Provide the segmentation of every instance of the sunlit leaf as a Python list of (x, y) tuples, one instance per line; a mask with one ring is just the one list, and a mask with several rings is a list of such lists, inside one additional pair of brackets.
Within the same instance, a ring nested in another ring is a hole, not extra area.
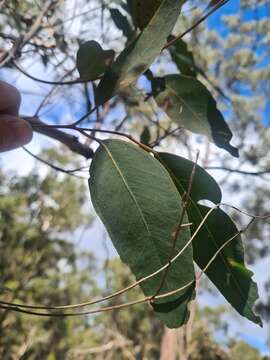
[(230, 144), (232, 137), (232, 133), (225, 121), (221, 113), (217, 108), (216, 102), (211, 94), (205, 86), (195, 78), (178, 74), (174, 75), (169, 75), (165, 77), (165, 90), (159, 93), (159, 94), (156, 98), (158, 105), (164, 109), (168, 116), (180, 126), (195, 133), (206, 135), (210, 141), (213, 141), (217, 146), (226, 150), (233, 156), (238, 157), (238, 150)]
[(121, 89), (130, 85), (136, 81), (140, 75), (146, 71), (160, 53), (175, 25), (181, 10), (181, 5), (185, 2), (178, 0), (163, 0), (148, 25), (137, 38), (128, 47), (124, 49), (110, 69), (106, 73), (104, 77), (101, 81), (97, 89), (96, 96), (96, 105), (102, 105), (107, 101)]
[[(210, 79), (203, 69), (198, 66), (195, 62), (193, 53), (189, 50), (187, 44), (180, 38), (175, 44), (169, 47), (169, 50), (173, 61), (182, 75), (190, 76), (195, 78), (199, 75), (203, 77), (208, 84), (222, 97), (228, 99), (228, 98), (224, 93), (222, 89)], [(168, 40), (169, 41), (173, 40), (176, 37), (170, 36)]]

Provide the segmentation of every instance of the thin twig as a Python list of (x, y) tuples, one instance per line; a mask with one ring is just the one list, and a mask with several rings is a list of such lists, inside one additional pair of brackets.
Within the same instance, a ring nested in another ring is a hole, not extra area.
[(222, 0), (219, 2), (208, 12), (197, 21), (189, 28), (184, 32), (180, 35), (176, 37), (172, 40), (167, 43), (163, 48), (163, 50), (168, 48), (173, 45), (182, 38), (193, 30), (203, 22), (209, 17), (217, 10), (221, 7), (223, 6), (231, 0)]
[[(93, 310), (78, 312), (80, 313), (48, 313), (26, 310), (22, 307), (13, 305), (7, 305), (1, 302), (0, 308), (7, 310), (24, 313), (31, 315), (50, 317), (67, 317), (82, 316), (94, 314), (111, 311), (113, 310), (126, 308), (132, 306), (152, 301), (153, 296), (148, 296), (141, 299), (137, 300), (116, 305), (99, 308)], [(196, 278), (185, 285), (179, 288), (169, 292), (159, 295), (154, 298), (158, 299), (162, 299), (180, 292), (193, 285), (194, 284), (198, 285), (198, 282), (211, 265), (215, 260), (222, 250), (232, 242), (236, 238), (247, 230), (254, 221), (254, 217), (245, 228), (239, 231), (222, 245), (211, 258)]]
[(27, 77), (37, 82), (50, 85), (67, 85), (82, 84), (94, 81), (100, 79), (102, 78), (100, 77), (95, 78), (97, 79), (86, 80), (80, 79), (65, 81), (51, 81), (38, 78), (28, 73), (20, 66), (19, 66), (17, 62), (13, 60), (12, 63), (17, 69), (20, 72)]
[(49, 0), (47, 0), (43, 5), (43, 7), (39, 13), (39, 14), (36, 19), (33, 23), (29, 30), (24, 36), (20, 36), (14, 40), (14, 43), (11, 49), (6, 52), (5, 53), (0, 59), (0, 67), (2, 67), (11, 61), (13, 61), (16, 55), (16, 54), (20, 54), (20, 52), (22, 49), (31, 39), (33, 37), (40, 31), (41, 27), (42, 20), (43, 18), (50, 9), (53, 4), (53, 1)]
[[(77, 127), (77, 124), (83, 121), (86, 116), (85, 114), (84, 116), (74, 123), (73, 123), (69, 125), (51, 125), (45, 124), (41, 122), (34, 124), (34, 129), (35, 129), (39, 132), (50, 129), (63, 129), (76, 131), (83, 134), (84, 136), (88, 132), (92, 133), (93, 132), (108, 134), (120, 136), (126, 138), (134, 143), (148, 152), (155, 153), (155, 151), (147, 145), (143, 144), (130, 135), (126, 133), (108, 129), (101, 129), (89, 128)], [(91, 113), (97, 109), (93, 108), (89, 113)], [(91, 136), (92, 137), (86, 136), (92, 139), (96, 139), (97, 140), (95, 137)]]
[(166, 130), (164, 134), (159, 138), (149, 144), (150, 147), (155, 147), (159, 145), (160, 145), (161, 142), (168, 137), (174, 135), (178, 132), (183, 131), (183, 127), (178, 127), (172, 130)]
[(180, 235), (183, 228), (182, 226), (188, 205), (189, 205), (191, 191), (194, 178), (197, 164), (199, 156), (199, 153), (197, 153), (195, 162), (194, 163), (190, 177), (188, 185), (188, 189), (186, 193), (183, 196), (182, 201), (183, 203), (178, 224), (174, 233), (173, 241), (168, 261), (169, 265), (164, 272), (159, 286), (154, 296), (153, 297), (152, 301), (154, 301), (156, 296), (159, 294), (163, 286), (167, 276), (172, 263), (171, 262), (171, 258), (172, 260), (175, 250), (177, 241)]
[(210, 167), (206, 167), (205, 169), (210, 170), (221, 170), (226, 171), (232, 173), (236, 173), (244, 175), (253, 176), (260, 176), (268, 174), (270, 174), (270, 169), (268, 169), (256, 172), (247, 171), (236, 169), (229, 168), (225, 167), (211, 166)]
[(182, 254), (193, 241), (211, 213), (219, 206), (217, 204), (215, 207), (209, 210), (196, 230), (190, 239), (187, 243), (175, 256), (171, 261), (160, 268), (154, 272), (143, 278), (135, 282), (127, 287), (120, 290), (114, 293), (101, 298), (100, 299), (92, 300), (79, 304), (70, 305), (62, 306), (52, 306), (50, 307), (46, 306), (26, 305), (15, 303), (11, 303), (0, 301), (0, 304), (13, 306), (17, 307), (34, 309), (47, 310), (57, 310), (74, 309), (82, 307), (94, 305), (111, 299), (117, 297), (122, 294), (127, 292), (127, 291), (131, 290), (139, 285), (161, 273), (163, 271), (181, 256)]
[(238, 212), (248, 217), (256, 219), (264, 220), (270, 218), (270, 213), (265, 215), (258, 215), (250, 214), (236, 207), (236, 206), (225, 203), (221, 203), (220, 206), (227, 207), (229, 207)]
[[(132, 289), (143, 282), (155, 276), (168, 267), (169, 263), (157, 270), (157, 271), (145, 277), (129, 286), (103, 298), (79, 304), (62, 306), (53, 306), (55, 307), (28, 305), (0, 301), (0, 308), (16, 311), (25, 312), (32, 315), (51, 316), (67, 316), (86, 315), (104, 311), (108, 311), (113, 309), (117, 309), (153, 300), (151, 296), (134, 302), (117, 305), (114, 307), (109, 307), (94, 310), (90, 312), (88, 311), (79, 313), (65, 314), (60, 314), (36, 313), (23, 310), (22, 309), (56, 310), (75, 309), (100, 303), (118, 296)], [(196, 278), (196, 281), (194, 280), (180, 288), (167, 293), (155, 296), (157, 299), (172, 295), (187, 288), (199, 280), (223, 249), (232, 241), (248, 229), (255, 219), (264, 219), (270, 215), (261, 216), (246, 214), (248, 216), (252, 218), (249, 224), (243, 229), (239, 231), (221, 246), (210, 260), (206, 266)], [(171, 261), (171, 263), (173, 262), (181, 255), (194, 239), (207, 219), (213, 211), (223, 205), (230, 206), (226, 204), (216, 204), (214, 208), (210, 209), (188, 242)], [(240, 209), (233, 208), (238, 211)]]
[(21, 46), (22, 47), (28, 43), (39, 31), (41, 29), (41, 25), (43, 18), (53, 5), (54, 1), (50, 0), (47, 0), (43, 5), (43, 7), (39, 13), (39, 14), (36, 19), (32, 25), (30, 29), (24, 36), (22, 41)]
[(254, 216), (247, 225), (245, 228), (239, 231), (238, 232), (238, 233), (233, 236), (223, 244), (213, 256), (210, 260), (205, 267), (199, 274), (196, 278), (197, 282), (200, 280), (203, 275), (208, 269), (215, 260), (222, 250), (231, 242), (240, 235), (246, 232), (255, 220)]
[(79, 178), (85, 179), (85, 177), (75, 174), (75, 173), (83, 170), (87, 168), (86, 167), (82, 167), (74, 169), (68, 170), (62, 168), (55, 165), (33, 153), (25, 147), (23, 147), (23, 149), (24, 151), (35, 159), (42, 163), (59, 172), (65, 173), (65, 174)]
[(25, 117), (21, 117), (30, 124), (34, 131), (47, 136), (56, 140), (62, 143), (68, 147), (73, 152), (81, 155), (87, 159), (92, 158), (94, 153), (92, 149), (86, 145), (81, 143), (77, 137), (64, 132), (59, 130), (56, 126), (51, 126), (42, 122), (36, 117)]
[(80, 124), (85, 120), (93, 113), (97, 110), (97, 106), (95, 106), (95, 107), (91, 109), (80, 118), (76, 121), (70, 125), (70, 128), (78, 126)]

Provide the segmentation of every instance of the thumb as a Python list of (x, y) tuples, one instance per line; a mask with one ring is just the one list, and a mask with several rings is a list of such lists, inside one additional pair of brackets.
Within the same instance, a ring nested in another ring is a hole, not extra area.
[(2, 152), (15, 149), (24, 145), (31, 141), (33, 135), (31, 126), (25, 121), (21, 119), (16, 116), (5, 114), (0, 114), (0, 152)]

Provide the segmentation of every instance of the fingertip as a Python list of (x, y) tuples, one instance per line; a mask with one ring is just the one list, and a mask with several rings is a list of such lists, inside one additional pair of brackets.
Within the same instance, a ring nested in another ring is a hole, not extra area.
[(0, 80), (0, 112), (3, 113), (11, 115), (18, 115), (19, 109), (21, 102), (21, 97), (20, 93), (17, 88), (12, 85), (7, 83), (4, 81)]
[(32, 139), (33, 137), (33, 131), (31, 125), (26, 121), (20, 118), (18, 118), (18, 134), (20, 139), (21, 137), (21, 142), (22, 142), (21, 146), (28, 144)]
[(9, 115), (1, 115), (0, 120), (0, 152), (9, 151), (25, 145), (31, 141), (33, 136), (32, 128), (26, 121), (15, 116)]

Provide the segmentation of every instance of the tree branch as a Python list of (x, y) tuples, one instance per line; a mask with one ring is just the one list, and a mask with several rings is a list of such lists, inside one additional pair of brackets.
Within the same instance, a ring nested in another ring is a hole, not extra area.
[(68, 147), (72, 151), (88, 159), (93, 157), (94, 153), (92, 149), (86, 145), (81, 143), (76, 136), (68, 134), (62, 131), (55, 128), (48, 127), (44, 122), (40, 121), (38, 117), (21, 117), (29, 123), (34, 131), (54, 139), (60, 142)]
[(12, 60), (12, 64), (14, 65), (17, 70), (27, 77), (34, 81), (39, 82), (44, 84), (53, 85), (65, 85), (84, 84), (89, 83), (89, 82), (101, 79), (101, 76), (98, 77), (94, 79), (88, 80), (78, 79), (66, 81), (53, 81), (41, 79), (34, 76), (28, 73), (20, 66), (19, 66), (15, 60)]
[(44, 3), (43, 8), (42, 8), (40, 13), (29, 30), (24, 36), (20, 36), (15, 40), (13, 45), (11, 49), (6, 51), (1, 57), (0, 60), (0, 67), (2, 67), (10, 62), (21, 50), (31, 39), (33, 37), (40, 31), (42, 20), (54, 3), (54, 1), (50, 0), (49, 0)]
[(168, 48), (173, 45), (197, 27), (202, 23), (216, 11), (221, 7), (228, 3), (231, 0), (220, 0), (214, 7), (197, 21), (189, 28), (184, 32), (180, 35), (176, 37), (167, 43), (163, 48), (163, 50)]
[(211, 167), (205, 167), (206, 170), (220, 170), (229, 172), (234, 173), (236, 173), (244, 175), (257, 176), (261, 176), (266, 174), (270, 174), (270, 169), (268, 169), (256, 172), (252, 172), (241, 170), (228, 168), (226, 167), (222, 167), (215, 166)]
[(30, 151), (25, 147), (23, 147), (24, 151), (35, 159), (44, 164), (48, 166), (54, 170), (64, 173), (68, 175), (84, 179), (85, 177), (80, 176), (75, 173), (81, 171), (86, 168), (84, 167), (82, 167), (74, 169), (64, 169), (60, 167), (55, 165), (33, 153)]

